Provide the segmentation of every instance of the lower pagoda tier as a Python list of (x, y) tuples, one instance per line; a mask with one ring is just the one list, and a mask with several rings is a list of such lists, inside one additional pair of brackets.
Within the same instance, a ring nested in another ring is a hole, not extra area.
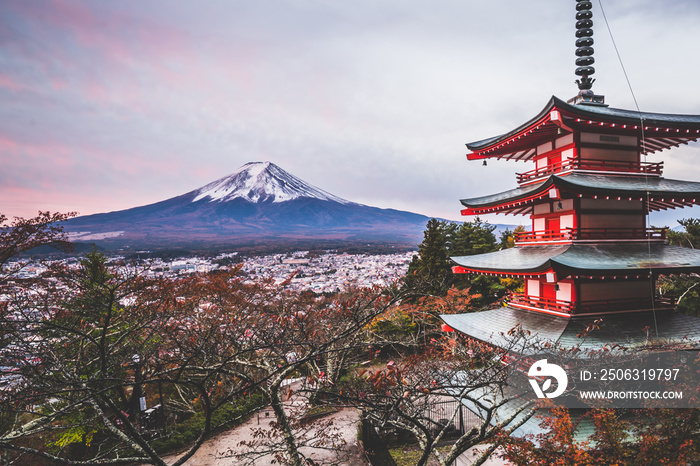
[(665, 343), (686, 341), (691, 342), (700, 341), (700, 318), (677, 313), (673, 311), (628, 313), (606, 316), (596, 324), (597, 328), (586, 332), (587, 327), (593, 322), (593, 318), (573, 318), (559, 317), (507, 306), (492, 310), (472, 313), (440, 315), (440, 317), (449, 327), (470, 337), (500, 347), (507, 348), (509, 341), (508, 332), (516, 327), (536, 335), (539, 340), (557, 344), (564, 348), (599, 349), (607, 345), (617, 344), (628, 347), (644, 345), (653, 342)]
[(497, 276), (522, 278), (524, 282), (523, 292), (510, 294), (509, 306), (564, 317), (589, 316), (650, 310), (673, 309), (674, 302), (670, 299), (655, 296), (654, 280), (661, 274), (700, 273), (700, 251), (661, 243), (628, 243), (614, 242), (593, 244), (581, 243), (572, 243), (565, 245), (516, 247), (491, 253), (470, 256), (452, 257), (457, 266), (453, 267), (454, 273), (471, 273)]

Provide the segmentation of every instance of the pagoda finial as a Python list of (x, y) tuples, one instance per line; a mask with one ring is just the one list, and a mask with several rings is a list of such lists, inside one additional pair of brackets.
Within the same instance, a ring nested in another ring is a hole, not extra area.
[(596, 79), (590, 77), (595, 73), (595, 69), (592, 65), (595, 61), (593, 57), (594, 51), (592, 46), (594, 43), (593, 37), (592, 2), (588, 0), (576, 0), (576, 38), (576, 53), (577, 57), (576, 62), (577, 67), (574, 73), (581, 78), (575, 81), (579, 88), (579, 94), (571, 100), (575, 103), (581, 103), (599, 105), (604, 105), (604, 97), (595, 95), (591, 88)]
[(594, 50), (592, 46), (594, 42), (593, 37), (593, 31), (592, 10), (591, 12), (592, 4), (589, 0), (577, 0), (576, 9), (576, 38), (576, 53), (577, 57), (576, 62), (577, 67), (574, 73), (582, 78), (576, 81), (580, 90), (590, 90), (595, 79), (589, 77), (595, 73), (595, 69), (592, 65), (595, 61), (593, 57)]

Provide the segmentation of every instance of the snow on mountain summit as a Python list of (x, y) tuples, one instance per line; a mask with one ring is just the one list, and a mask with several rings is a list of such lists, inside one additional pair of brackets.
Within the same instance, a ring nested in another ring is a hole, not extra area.
[(249, 162), (231, 174), (213, 182), (195, 191), (194, 202), (204, 199), (223, 202), (238, 198), (242, 198), (254, 203), (263, 202), (270, 202), (277, 203), (300, 198), (312, 198), (348, 204), (352, 203), (313, 186), (283, 170), (273, 163), (269, 162)]

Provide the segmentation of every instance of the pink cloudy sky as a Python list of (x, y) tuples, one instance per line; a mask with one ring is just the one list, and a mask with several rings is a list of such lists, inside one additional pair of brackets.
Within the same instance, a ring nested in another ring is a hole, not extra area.
[[(84, 214), (118, 210), (159, 201), (192, 190), (230, 173), (247, 162), (269, 160), (314, 185), (352, 201), (459, 220), (459, 199), (515, 187), (514, 172), (531, 169), (520, 162), (467, 163), (464, 143), (503, 133), (537, 114), (553, 94), (566, 99), (578, 92), (574, 83), (574, 0), (441, 1), (391, 0), (261, 2), (257, 1), (152, 1), (3, 0), (0, 13), (0, 212), (10, 216), (33, 216), (38, 210), (75, 211)], [(605, 0), (603, 5), (642, 111), (700, 114), (697, 49), (700, 39), (700, 3), (695, 0)], [(594, 88), (614, 107), (635, 108), (598, 5), (594, 0), (597, 82)], [(666, 160), (666, 177), (700, 180), (700, 145), (652, 156), (652, 160)], [(656, 224), (699, 213), (686, 210), (656, 219)], [(515, 223), (518, 218), (498, 216), (498, 223)]]

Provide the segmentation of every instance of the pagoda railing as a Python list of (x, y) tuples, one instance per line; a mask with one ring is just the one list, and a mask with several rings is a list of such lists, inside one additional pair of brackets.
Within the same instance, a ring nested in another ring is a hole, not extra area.
[(577, 232), (570, 228), (560, 230), (539, 231), (519, 232), (515, 233), (514, 238), (517, 245), (519, 243), (536, 242), (557, 241), (574, 240)]
[(666, 241), (667, 228), (581, 228), (577, 229), (569, 228), (559, 230), (543, 231), (519, 232), (515, 234), (515, 244), (522, 243), (557, 241), (594, 240), (637, 240)]
[(654, 298), (653, 307), (651, 298), (622, 298), (602, 300), (594, 300), (578, 302), (574, 302), (526, 295), (521, 293), (511, 293), (509, 303), (518, 306), (523, 306), (531, 308), (554, 311), (567, 314), (581, 314), (611, 312), (630, 310), (637, 310), (669, 308), (675, 305), (674, 299), (669, 298)]
[(661, 176), (663, 169), (663, 162), (630, 162), (620, 161), (598, 160), (567, 159), (550, 165), (526, 172), (516, 174), (518, 183), (522, 184), (542, 177), (561, 172), (571, 170), (586, 170), (641, 174), (656, 176)]
[(567, 301), (541, 297), (530, 296), (520, 293), (512, 293), (509, 302), (512, 304), (540, 309), (552, 310), (563, 313), (570, 314), (572, 313), (574, 303)]

